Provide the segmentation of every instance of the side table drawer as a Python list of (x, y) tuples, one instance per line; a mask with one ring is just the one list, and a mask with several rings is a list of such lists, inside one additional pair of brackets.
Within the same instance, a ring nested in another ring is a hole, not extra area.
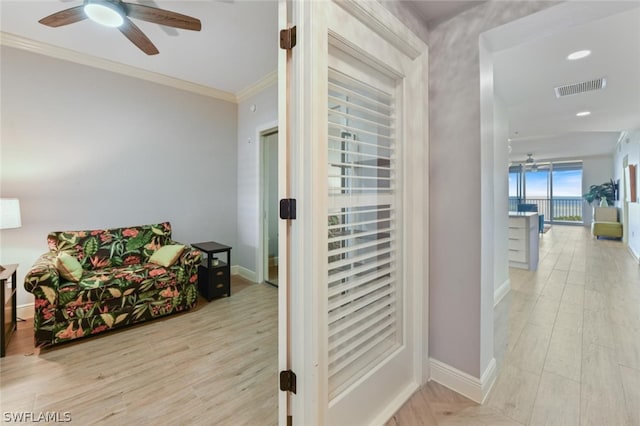
[(0, 299), (2, 303), (2, 311), (0, 315), (0, 357), (6, 356), (6, 351), (10, 338), (16, 329), (17, 323), (16, 308), (17, 310), (17, 294), (16, 281), (18, 264), (12, 264), (10, 265), (4, 264), (5, 269), (0, 272)]
[(204, 297), (208, 300), (225, 295), (230, 295), (230, 277), (228, 265), (221, 265), (214, 267), (209, 270), (205, 265), (200, 265), (198, 271), (198, 287), (201, 294)]

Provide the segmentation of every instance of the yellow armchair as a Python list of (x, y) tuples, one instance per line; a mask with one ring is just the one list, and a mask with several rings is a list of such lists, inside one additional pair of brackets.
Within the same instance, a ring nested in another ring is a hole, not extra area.
[(593, 236), (597, 238), (602, 236), (612, 238), (622, 238), (623, 233), (622, 229), (622, 225), (618, 220), (618, 209), (615, 207), (595, 207), (594, 209), (593, 220), (591, 228)]

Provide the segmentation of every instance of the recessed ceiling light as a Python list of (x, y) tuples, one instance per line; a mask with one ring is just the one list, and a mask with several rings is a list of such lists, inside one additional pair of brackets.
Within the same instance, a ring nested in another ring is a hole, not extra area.
[(580, 117), (588, 116), (592, 113), (589, 111), (582, 111), (575, 114), (577, 115), (575, 116)]
[(592, 51), (588, 50), (581, 50), (570, 53), (567, 57), (568, 60), (576, 60), (581, 59), (590, 55)]

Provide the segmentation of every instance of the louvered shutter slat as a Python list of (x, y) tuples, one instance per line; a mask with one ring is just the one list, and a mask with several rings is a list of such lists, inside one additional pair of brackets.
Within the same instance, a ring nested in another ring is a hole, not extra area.
[(329, 196), (328, 203), (328, 269), (327, 273), (329, 336), (329, 390), (331, 398), (367, 372), (369, 367), (401, 344), (401, 297), (397, 284), (399, 278), (396, 264), (399, 258), (398, 227), (396, 208), (399, 203), (394, 96), (331, 69), (329, 73), (328, 116), (329, 120), (328, 161)]

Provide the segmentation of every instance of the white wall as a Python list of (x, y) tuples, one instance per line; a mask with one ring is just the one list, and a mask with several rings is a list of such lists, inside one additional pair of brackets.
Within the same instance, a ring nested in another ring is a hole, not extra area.
[(495, 220), (495, 202), (496, 194), (494, 182), (495, 132), (495, 120), (493, 72), (493, 61), (483, 37), (479, 37), (478, 45), (479, 53), (480, 125), (480, 168), (481, 172), (480, 187), (480, 248), (481, 254), (480, 273), (480, 320), (478, 324), (480, 329), (479, 350), (480, 357), (478, 362), (480, 377), (487, 376), (486, 380), (493, 381), (495, 369), (494, 350), (494, 336), (493, 311), (495, 296), (495, 228), (498, 224)]
[[(614, 159), (614, 172), (615, 180), (620, 180), (621, 190), (621, 198), (617, 205), (620, 208), (621, 220), (624, 224), (624, 202), (624, 193), (622, 187), (624, 186), (623, 163), (625, 156), (628, 160), (628, 164), (640, 165), (640, 130), (636, 130), (630, 132), (621, 140), (616, 148)], [(626, 243), (637, 259), (640, 259), (640, 202), (634, 203), (627, 203), (627, 228), (625, 232), (627, 239)], [(640, 190), (640, 172), (637, 172), (636, 181), (636, 185), (637, 191)]]
[(149, 82), (4, 46), (1, 50), (1, 143), (1, 196), (20, 198), (22, 211), (22, 228), (0, 231), (0, 263), (19, 263), (18, 305), (34, 301), (22, 286), (24, 275), (39, 255), (47, 251), (46, 237), (50, 231), (91, 229), (154, 223), (167, 220), (172, 223), (174, 240), (186, 243), (216, 240), (235, 247), (237, 207), (236, 105)]
[[(429, 33), (430, 164), (430, 294), (429, 345), (431, 357), (479, 379), (487, 369), (493, 349), (492, 333), (486, 329), (493, 323), (493, 302), (494, 282), (482, 281), (482, 235), (494, 237), (493, 229), (482, 229), (482, 223), (490, 228), (493, 220), (482, 220), (482, 215), (490, 213), (493, 219), (493, 201), (489, 213), (480, 210), (483, 181), (494, 176), (493, 134), (485, 146), (481, 146), (481, 132), (479, 36), (482, 32), (550, 6), (549, 2), (488, 1), (437, 26)], [(493, 251), (491, 251), (491, 265), (485, 264), (484, 268), (493, 269)]]
[(265, 166), (269, 165), (267, 170), (263, 170), (263, 174), (267, 181), (267, 191), (263, 194), (265, 201), (263, 204), (268, 217), (267, 229), (268, 239), (268, 245), (267, 252), (269, 257), (278, 257), (278, 233), (279, 213), (278, 190), (278, 133), (273, 133), (263, 139), (264, 146), (263, 149), (263, 156), (266, 150), (266, 162)]
[(509, 164), (508, 153), (508, 120), (506, 108), (503, 101), (494, 93), (494, 207), (494, 295), (496, 290), (504, 291), (509, 288), (508, 236), (508, 170)]
[[(258, 257), (261, 237), (259, 233), (262, 209), (260, 205), (260, 148), (258, 131), (276, 123), (278, 111), (277, 106), (277, 84), (274, 84), (255, 95), (239, 103), (237, 108), (238, 120), (238, 139), (237, 143), (238, 161), (238, 173), (237, 180), (238, 184), (237, 209), (238, 214), (237, 249), (234, 247), (235, 262), (241, 267), (241, 273), (251, 279), (257, 280), (258, 274)], [(251, 105), (255, 105), (255, 111), (251, 110)]]
[[(609, 181), (614, 178), (614, 174), (613, 159), (612, 155), (604, 155), (602, 156), (598, 156), (581, 158), (583, 162), (583, 177), (582, 186), (583, 194), (588, 192), (591, 185), (598, 185)], [(593, 206), (583, 201), (583, 220), (584, 226), (590, 227), (591, 225), (593, 214)]]

